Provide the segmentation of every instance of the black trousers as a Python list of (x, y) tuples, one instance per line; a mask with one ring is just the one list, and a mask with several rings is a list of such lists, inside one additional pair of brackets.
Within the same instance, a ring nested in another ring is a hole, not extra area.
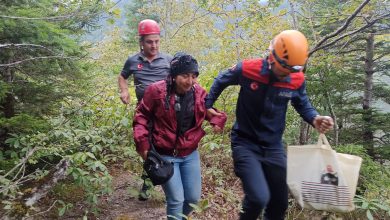
[(286, 169), (286, 156), (283, 147), (276, 148), (264, 147), (246, 138), (241, 137), (236, 134), (232, 134), (232, 154), (234, 162), (234, 167), (236, 175), (241, 179), (245, 195), (242, 206), (243, 211), (240, 215), (240, 220), (256, 220), (262, 213), (264, 210), (264, 218), (270, 220), (283, 220), (288, 206), (288, 189), (286, 181), (287, 172)]

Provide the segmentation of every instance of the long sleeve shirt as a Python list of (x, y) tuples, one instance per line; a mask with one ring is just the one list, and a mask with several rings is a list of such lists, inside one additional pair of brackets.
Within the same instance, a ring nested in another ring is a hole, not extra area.
[(279, 81), (272, 72), (266, 59), (253, 59), (242, 61), (235, 66), (219, 74), (214, 81), (206, 100), (206, 108), (211, 108), (219, 96), (225, 88), (231, 85), (239, 85), (240, 89), (236, 107), (236, 119), (232, 131), (240, 135), (248, 138), (267, 147), (282, 147), (282, 137), (285, 127), (287, 107), (290, 101), (293, 106), (303, 119), (311, 124), (314, 118), (318, 113), (312, 106), (306, 94), (304, 74), (301, 72), (297, 73), (293, 73), (282, 81)]

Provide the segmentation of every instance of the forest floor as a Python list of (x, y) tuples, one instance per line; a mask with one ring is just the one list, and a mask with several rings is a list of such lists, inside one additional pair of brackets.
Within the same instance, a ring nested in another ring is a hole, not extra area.
[[(113, 192), (99, 199), (98, 212), (96, 215), (91, 212), (86, 213), (85, 210), (90, 210), (86, 201), (80, 188), (66, 188), (62, 189), (62, 195), (58, 199), (58, 195), (50, 194), (40, 202), (40, 210), (42, 214), (25, 219), (42, 220), (52, 219), (71, 220), (162, 220), (166, 220), (166, 215), (164, 194), (160, 186), (154, 187), (151, 198), (146, 201), (138, 201), (138, 194), (142, 184), (141, 178), (136, 174), (131, 172), (125, 168), (123, 164), (118, 163), (110, 165), (109, 170), (112, 177), (112, 186)], [(226, 220), (238, 219), (238, 211), (233, 204), (241, 201), (230, 200), (226, 198), (226, 195), (222, 195), (215, 194), (213, 198), (213, 203), (207, 212), (200, 214), (194, 214), (191, 219)], [(60, 217), (58, 215), (58, 205), (52, 205), (54, 198), (73, 203), (73, 207), (66, 211), (64, 215)], [(309, 218), (304, 216), (294, 219), (303, 220), (309, 219), (313, 220), (334, 219), (325, 217), (318, 213), (312, 213)], [(230, 187), (237, 189), (235, 194), (242, 198), (242, 191), (237, 181)], [(213, 190), (205, 184), (202, 186), (203, 196), (209, 195)], [(221, 206), (226, 209), (223, 216), (219, 215)]]
[(136, 180), (132, 174), (127, 170), (123, 169), (120, 165), (118, 165), (110, 169), (113, 180), (113, 193), (105, 198), (102, 198), (99, 206), (100, 212), (99, 216), (95, 219), (110, 220), (145, 220), (154, 219), (158, 220), (162, 219), (166, 219), (166, 214), (163, 195), (164, 195), (160, 186), (155, 187), (152, 197), (146, 201), (138, 201), (138, 192), (142, 185), (142, 181)]
[(164, 199), (164, 195), (160, 186), (155, 187), (155, 188), (150, 199), (146, 201), (138, 201), (138, 192), (141, 187), (142, 182), (138, 176), (123, 168), (123, 164), (114, 164), (109, 169), (112, 176), (112, 187), (113, 191), (110, 195), (100, 198), (98, 208), (99, 210), (97, 215), (90, 213), (84, 213), (88, 206), (82, 198), (77, 199), (77, 192), (71, 192), (75, 194), (73, 198), (77, 201), (73, 208), (66, 212), (64, 216), (58, 218), (58, 211), (54, 208), (43, 216), (33, 219), (52, 219), (75, 220), (82, 219), (86, 215), (88, 220), (147, 220), (151, 219), (156, 220), (166, 219)]

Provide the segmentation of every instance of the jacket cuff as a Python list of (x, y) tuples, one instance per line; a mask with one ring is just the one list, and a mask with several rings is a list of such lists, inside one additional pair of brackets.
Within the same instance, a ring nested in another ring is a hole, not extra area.
[(308, 118), (307, 122), (313, 127), (314, 127), (314, 124), (313, 124), (315, 117), (319, 116), (321, 116), (317, 113)]
[(144, 140), (146, 141), (141, 141), (136, 144), (136, 149), (139, 154), (143, 153), (145, 151), (149, 151), (150, 148), (148, 140)]
[(219, 111), (215, 109), (217, 112), (222, 114), (222, 116), (219, 116), (211, 118), (209, 122), (211, 123), (209, 124), (216, 125), (221, 128), (224, 128), (225, 124), (227, 120), (227, 117), (226, 113), (222, 112)]

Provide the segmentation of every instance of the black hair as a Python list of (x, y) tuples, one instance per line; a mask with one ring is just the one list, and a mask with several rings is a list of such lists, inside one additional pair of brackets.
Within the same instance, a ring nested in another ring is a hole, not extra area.
[(168, 75), (166, 78), (166, 92), (165, 101), (164, 105), (166, 110), (169, 110), (169, 105), (170, 95), (172, 91), (173, 87), (173, 79), (171, 75)]
[(179, 52), (174, 55), (174, 56), (171, 62), (170, 63), (170, 74), (173, 78), (174, 77), (180, 74), (187, 73), (195, 73), (197, 77), (199, 75), (198, 64), (197, 60), (193, 57), (190, 55), (183, 52)]

